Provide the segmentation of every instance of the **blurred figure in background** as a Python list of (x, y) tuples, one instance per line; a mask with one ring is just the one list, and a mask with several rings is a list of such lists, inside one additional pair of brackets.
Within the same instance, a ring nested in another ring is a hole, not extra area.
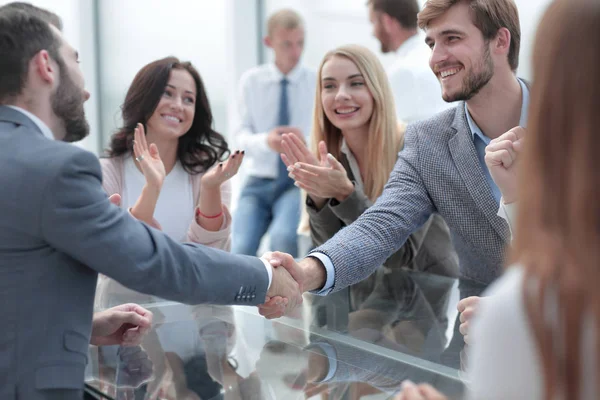
[(394, 52), (397, 59), (387, 71), (395, 101), (397, 117), (406, 123), (428, 118), (439, 112), (451, 107), (451, 103), (447, 103), (442, 99), (440, 86), (434, 74), (429, 67), (429, 59), (431, 52), (426, 44), (424, 35), (418, 31), (417, 16), (419, 9), (418, 0), (368, 0), (370, 20), (373, 26), (373, 33), (381, 44), (381, 51), (385, 53)]
[(294, 256), (298, 256), (297, 231), (300, 215), (300, 192), (288, 176), (286, 167), (280, 159), (282, 134), (291, 133), (304, 142), (309, 138), (315, 83), (315, 74), (300, 64), (305, 34), (302, 20), (295, 11), (285, 9), (275, 13), (269, 18), (267, 28), (268, 34), (263, 43), (274, 50), (275, 61), (249, 70), (242, 76), (239, 87), (239, 123), (233, 135), (237, 147), (246, 150), (248, 178), (242, 190), (237, 208), (233, 230), (233, 253), (255, 255), (264, 234), (269, 230), (270, 236), (270, 249), (286, 252)]

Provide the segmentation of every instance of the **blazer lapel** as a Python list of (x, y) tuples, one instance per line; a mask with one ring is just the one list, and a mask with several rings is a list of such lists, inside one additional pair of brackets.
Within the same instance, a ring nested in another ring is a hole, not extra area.
[(488, 184), (483, 170), (480, 164), (464, 110), (464, 103), (461, 102), (456, 109), (456, 114), (452, 126), (456, 134), (449, 141), (449, 147), (452, 158), (458, 170), (460, 175), (476, 205), (481, 210), (497, 233), (508, 243), (510, 239), (510, 233), (507, 223), (501, 218), (497, 216), (498, 205)]

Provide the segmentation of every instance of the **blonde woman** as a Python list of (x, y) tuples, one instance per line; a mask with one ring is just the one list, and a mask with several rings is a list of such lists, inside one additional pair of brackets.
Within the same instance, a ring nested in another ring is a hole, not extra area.
[[(313, 244), (317, 247), (332, 237), (342, 228), (352, 223), (375, 202), (382, 192), (395, 163), (403, 142), (404, 125), (396, 120), (393, 96), (383, 67), (375, 55), (368, 49), (354, 44), (335, 49), (326, 54), (319, 69), (312, 132), (312, 152), (293, 134), (283, 135), (283, 159), (295, 184), (307, 193), (306, 205)], [(441, 217), (435, 215), (425, 222), (421, 229), (411, 235), (405, 244), (383, 264), (388, 268), (408, 267), (412, 269), (453, 276), (458, 273), (457, 258), (451, 244), (448, 229)], [(356, 309), (373, 290), (377, 280), (375, 275), (351, 288), (352, 309)]]

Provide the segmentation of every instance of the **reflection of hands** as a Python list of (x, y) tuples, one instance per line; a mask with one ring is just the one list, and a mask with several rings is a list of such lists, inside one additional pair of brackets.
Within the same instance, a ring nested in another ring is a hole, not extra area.
[(522, 148), (523, 142), (526, 132), (524, 128), (520, 127), (515, 127), (492, 141), (486, 148), (485, 162), (494, 181), (500, 190), (505, 204), (514, 203), (517, 199), (517, 179), (519, 154)]
[(429, 384), (424, 384), (416, 385), (409, 381), (405, 381), (402, 385), (402, 392), (397, 395), (394, 400), (447, 400), (447, 397), (442, 394), (435, 389)]
[(202, 189), (213, 189), (218, 188), (225, 182), (236, 175), (244, 158), (245, 152), (238, 150), (229, 156), (225, 162), (221, 162), (215, 165), (204, 174), (201, 179)]
[(470, 344), (472, 340), (469, 334), (470, 324), (474, 315), (475, 315), (478, 309), (481, 298), (476, 296), (473, 296), (465, 298), (458, 303), (457, 308), (460, 314), (460, 321), (461, 323), (459, 328), (460, 332), (464, 337), (465, 343)]
[[(326, 390), (328, 385), (319, 383), (326, 377), (329, 370), (329, 362), (327, 358), (318, 348), (302, 349), (296, 346), (277, 341), (271, 341), (264, 346), (259, 360), (256, 365), (256, 374), (266, 380), (281, 379), (290, 388), (296, 390), (302, 390), (307, 394), (312, 393), (316, 394)], [(290, 365), (290, 358), (297, 360)], [(289, 369), (285, 369), (289, 364)]]
[(117, 387), (136, 388), (146, 382), (150, 381), (153, 374), (153, 365), (146, 352), (139, 346), (132, 347), (120, 347), (118, 353), (120, 360), (118, 367), (118, 374)]
[(101, 346), (112, 345), (135, 346), (140, 344), (144, 335), (149, 331), (152, 325), (153, 313), (136, 304), (125, 304), (94, 314), (92, 324), (92, 332), (90, 342), (93, 345)]
[(160, 191), (166, 175), (166, 171), (163, 163), (160, 157), (157, 146), (153, 143), (148, 146), (143, 125), (138, 123), (134, 132), (134, 146), (133, 146), (135, 158), (139, 165), (146, 179), (147, 185), (153, 189)]

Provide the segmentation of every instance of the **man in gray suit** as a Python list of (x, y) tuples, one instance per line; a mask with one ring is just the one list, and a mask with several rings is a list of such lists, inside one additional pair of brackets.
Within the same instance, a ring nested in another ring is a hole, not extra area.
[(89, 128), (84, 115), (83, 103), (88, 98), (76, 51), (63, 39), (60, 31), (37, 14), (4, 9), (0, 11), (0, 163), (0, 294), (0, 399), (81, 399), (85, 366), (92, 325), (92, 314), (97, 275), (102, 273), (135, 290), (190, 304), (200, 303), (254, 305), (264, 302), (266, 296), (283, 295), (291, 307), (301, 301), (300, 288), (284, 268), (271, 269), (268, 261), (249, 256), (235, 255), (202, 246), (176, 243), (164, 234), (145, 225), (113, 205), (102, 190), (100, 164), (93, 154), (66, 143), (79, 140), (88, 134)]
[[(515, 75), (518, 64), (520, 33), (518, 12), (513, 0), (440, 0), (427, 3), (419, 15), (419, 26), (426, 32), (426, 42), (432, 50), (430, 66), (440, 82), (444, 101), (458, 103), (455, 108), (442, 112), (429, 119), (411, 124), (407, 128), (404, 147), (382, 195), (355, 223), (344, 229), (298, 264), (285, 254), (275, 253), (273, 262), (280, 262), (303, 284), (303, 288), (324, 294), (341, 289), (366, 278), (405, 242), (406, 238), (427, 220), (435, 211), (443, 216), (451, 231), (454, 246), (459, 256), (461, 276), (487, 285), (501, 273), (505, 247), (511, 238), (505, 221), (497, 215), (501, 195), (485, 164), (485, 146), (517, 125), (525, 126), (529, 94), (527, 85)], [(267, 317), (276, 317), (281, 314), (267, 305), (260, 312)]]

